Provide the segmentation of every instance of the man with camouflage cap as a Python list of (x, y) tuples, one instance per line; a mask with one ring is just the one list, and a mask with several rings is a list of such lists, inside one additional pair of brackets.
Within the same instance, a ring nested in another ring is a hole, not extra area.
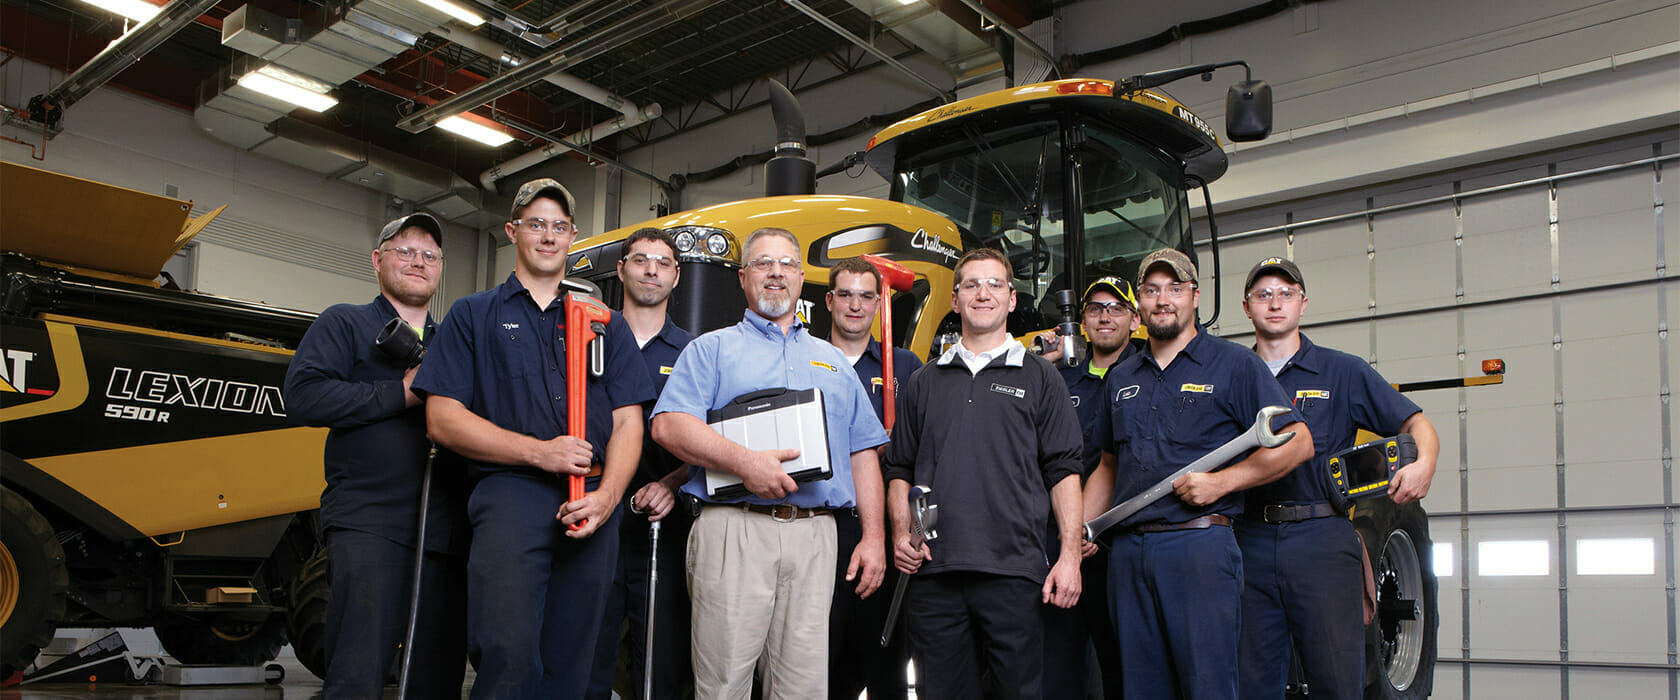
[[(1173, 481), (1171, 493), (1124, 520), (1098, 538), (1110, 546), (1109, 599), (1120, 646), (1122, 683), (1126, 698), (1236, 698), (1238, 690), (1237, 655), (1243, 565), (1230, 523), (1242, 510), (1242, 490), (1274, 480), (1312, 456), (1312, 435), (1296, 413), (1283, 415), (1278, 431), (1296, 431), (1295, 438), (1277, 447), (1257, 449), (1216, 471), (1186, 475)], [(1263, 407), (1291, 405), (1280, 386), (1253, 351), (1213, 336), (1196, 322), (1199, 293), (1195, 265), (1180, 251), (1164, 248), (1145, 257), (1139, 268), (1138, 301), (1149, 336), (1148, 346), (1108, 370), (1094, 438), (1104, 451), (1084, 490), (1084, 512), (1098, 514), (1138, 494), (1248, 430)], [(1095, 553), (1096, 543), (1086, 543), (1086, 554)]]
[[(501, 286), (456, 301), (442, 325), (413, 388), (427, 399), (427, 428), (436, 442), (463, 456), (474, 483), (466, 511), (474, 532), (468, 565), (469, 648), (477, 667), (473, 698), (581, 698), (586, 690), (603, 607), (616, 567), (619, 503), (639, 461), (643, 428), (641, 404), (656, 396), (630, 328), (616, 312), (605, 326), (603, 377), (588, 383), (586, 436), (567, 435), (566, 353), (586, 350), (564, 346), (566, 258), (577, 233), (573, 197), (554, 180), (543, 178), (520, 187), (505, 231), (517, 252), (515, 269)], [(569, 502), (567, 479), (585, 475), (588, 494)]]

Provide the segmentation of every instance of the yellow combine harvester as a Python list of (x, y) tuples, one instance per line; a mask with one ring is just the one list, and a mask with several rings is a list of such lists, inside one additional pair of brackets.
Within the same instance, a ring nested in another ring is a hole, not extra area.
[(324, 484), (321, 459), (325, 430), (289, 426), (280, 389), (292, 350), (315, 315), (215, 296), (162, 288), (156, 280), (165, 262), (216, 214), (189, 219), (192, 204), (5, 162), (0, 165), (0, 242), (5, 246), (0, 294), (0, 481), (0, 645), (5, 677), (27, 666), (58, 627), (154, 627), (167, 652), (184, 663), (252, 665), (271, 659), (285, 642), (292, 583), (304, 581), (304, 564), (316, 549), (314, 514)]

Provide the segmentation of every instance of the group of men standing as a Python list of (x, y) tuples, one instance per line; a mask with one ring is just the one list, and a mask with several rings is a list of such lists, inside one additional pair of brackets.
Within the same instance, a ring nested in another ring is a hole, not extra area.
[[(577, 234), (573, 197), (551, 179), (520, 187), (505, 230), (518, 257), (502, 285), (457, 301), (441, 325), (425, 313), (442, 271), (442, 227), (425, 213), (397, 219), (383, 228), (372, 257), (381, 292), (372, 303), (328, 308), (301, 343), (285, 384), (292, 417), (329, 428), (322, 513), (334, 594), (328, 612), (326, 697), (377, 697), (394, 665), (407, 624), (416, 549), (425, 550), (410, 680), (423, 697), (458, 697), (467, 659), (477, 668), (473, 697), (609, 698), (624, 628), (632, 697), (651, 667), (653, 697), (749, 698), (905, 697), (905, 661), (915, 659), (919, 698), (1083, 698), (1089, 640), (1108, 697), (1281, 697), (1293, 645), (1316, 695), (1358, 697), (1363, 669), (1360, 548), (1349, 522), (1327, 505), (1323, 458), (1352, 444), (1354, 427), (1414, 434), (1423, 457), (1394, 477), (1395, 501), (1421, 499), (1432, 475), (1436, 444), (1429, 421), (1358, 358), (1312, 345), (1297, 329), (1307, 301), (1300, 270), (1284, 259), (1263, 260), (1249, 275), (1244, 305), (1257, 330), (1254, 350), (1214, 337), (1196, 323), (1196, 266), (1175, 250), (1156, 251), (1141, 264), (1136, 288), (1116, 276), (1094, 281), (1081, 300), (1088, 355), (1059, 369), (1009, 336), (1015, 274), (1002, 252), (976, 248), (956, 263), (952, 305), (961, 321), (961, 339), (927, 365), (869, 336), (888, 289), (873, 265), (851, 258), (829, 268), (830, 338), (813, 338), (796, 311), (805, 276), (799, 241), (784, 229), (760, 228), (742, 241), (739, 279), (748, 306), (740, 323), (694, 338), (665, 312), (681, 271), (673, 240), (654, 228), (627, 237), (617, 269), (624, 304), (605, 324), (599, 377), (587, 382), (585, 436), (569, 435), (566, 332), (565, 259)], [(782, 469), (797, 449), (749, 449), (712, 430), (707, 415), (754, 391), (820, 389), (830, 478), (799, 483)], [(1177, 479), (1171, 494), (1088, 543), (1082, 523), (1246, 430), (1262, 406), (1292, 407), (1277, 429), (1298, 433), (1281, 447), (1258, 449), (1217, 471)], [(428, 348), (418, 368), (376, 351), (373, 341), (393, 318), (420, 334)], [(940, 512), (937, 540), (913, 538), (911, 486), (928, 487)], [(896, 577), (910, 576), (895, 644), (879, 643)], [(710, 496), (707, 472), (739, 477), (745, 497)], [(882, 424), (889, 387), (898, 389), (891, 437)], [(583, 476), (587, 495), (569, 500), (565, 480)], [(428, 438), (454, 461), (428, 465)], [(419, 501), (423, 478), (434, 479), (424, 511)], [(884, 353), (893, 352), (894, 376), (884, 377)], [(428, 520), (424, 543), (415, 536), (422, 511)]]

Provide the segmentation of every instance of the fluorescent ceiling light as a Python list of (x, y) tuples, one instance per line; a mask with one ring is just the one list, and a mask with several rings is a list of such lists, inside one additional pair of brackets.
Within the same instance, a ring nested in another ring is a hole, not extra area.
[(141, 0), (84, 0), (84, 2), (139, 22), (148, 21), (163, 8)]
[(455, 115), (438, 122), (436, 126), (456, 134), (493, 147), (500, 146), (514, 139), (513, 137), (499, 130), (465, 118), (459, 115)]
[(1496, 576), (1544, 576), (1549, 574), (1549, 563), (1550, 543), (1542, 540), (1522, 541), (1483, 541), (1478, 544), (1478, 575), (1487, 577)]
[(1654, 540), (1650, 538), (1619, 538), (1615, 539), (1581, 539), (1577, 541), (1576, 566), (1578, 575), (1654, 575)]
[(470, 26), (479, 26), (485, 22), (483, 17), (461, 6), (445, 0), (418, 0), (423, 4), (438, 10)]
[(240, 86), (282, 101), (317, 112), (325, 111), (339, 103), (336, 99), (324, 93), (327, 87), (315, 81), (296, 75), (273, 66), (266, 66), (258, 70), (248, 73), (237, 80)]

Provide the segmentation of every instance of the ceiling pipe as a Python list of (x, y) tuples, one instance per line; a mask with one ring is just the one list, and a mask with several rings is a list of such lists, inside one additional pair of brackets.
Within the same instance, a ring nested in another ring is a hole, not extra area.
[(959, 0), (963, 4), (990, 22), (1001, 31), (1010, 37), (1016, 46), (1020, 46), (1035, 54), (1048, 63), (1060, 78), (1060, 70), (1057, 59), (1053, 56), (1048, 51), (987, 8), (978, 0)]
[[(628, 119), (637, 120), (638, 124), (659, 116), (657, 104), (650, 106), (656, 113), (646, 118), (642, 118), (644, 108), (622, 97), (568, 73), (556, 72), (543, 77), (543, 80), (586, 99), (614, 110)], [(481, 54), (494, 61), (500, 61), (502, 55), (507, 53), (507, 48), (491, 39), (458, 27), (447, 27), (438, 29), (438, 34), (449, 41)]]
[[(480, 185), (487, 191), (495, 192), (499, 180), (536, 165), (589, 145), (604, 137), (651, 120), (661, 115), (663, 111), (658, 103), (651, 103), (634, 117), (621, 116), (567, 136), (558, 138), (540, 134), (542, 138), (549, 139), (550, 143), (492, 167), (482, 172), (479, 178)], [(668, 184), (650, 175), (645, 176), (668, 188)]]
[(575, 40), (564, 43), (561, 48), (526, 62), (512, 70), (398, 121), (397, 127), (416, 133), (431, 127), (441, 120), (489, 102), (507, 93), (524, 87), (554, 72), (595, 57), (620, 46), (639, 39), (714, 4), (720, 0), (679, 0), (671, 6), (654, 6), (638, 12), (620, 21)]
[(805, 14), (820, 24), (859, 47), (884, 63), (913, 78), (929, 88), (945, 102), (953, 101), (953, 94), (937, 85), (891, 56), (814, 9), (797, 0), (784, 0), (785, 4)]
[(62, 80), (42, 97), (45, 101), (65, 110), (128, 68), (180, 30), (191, 24), (201, 15), (217, 4), (217, 0), (175, 0), (160, 10), (156, 15), (132, 29)]

